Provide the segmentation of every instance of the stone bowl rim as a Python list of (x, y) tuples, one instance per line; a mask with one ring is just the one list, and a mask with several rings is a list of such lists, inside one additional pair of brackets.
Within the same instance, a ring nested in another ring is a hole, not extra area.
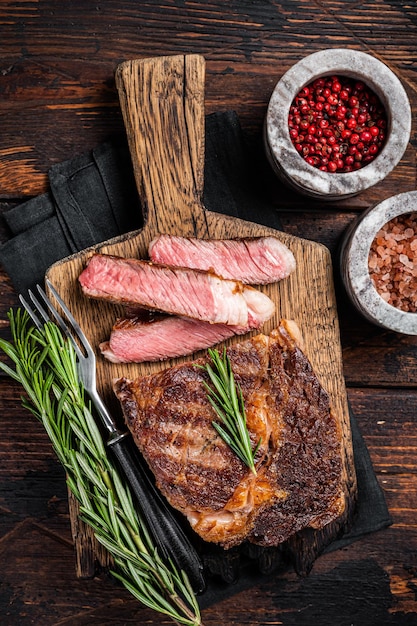
[(368, 209), (352, 223), (345, 235), (341, 248), (341, 272), (346, 290), (359, 311), (370, 321), (384, 328), (408, 335), (417, 335), (417, 313), (406, 312), (389, 304), (380, 296), (372, 282), (369, 272), (368, 258), (371, 245), (377, 233), (381, 227), (392, 219), (401, 215), (417, 212), (417, 191), (409, 191), (392, 196), (373, 206)]

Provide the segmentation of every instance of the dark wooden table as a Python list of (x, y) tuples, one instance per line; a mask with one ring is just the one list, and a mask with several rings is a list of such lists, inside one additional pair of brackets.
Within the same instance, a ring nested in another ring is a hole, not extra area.
[[(349, 47), (373, 54), (393, 69), (408, 92), (414, 115), (417, 111), (417, 4), (398, 0), (361, 1), (315, 0), (277, 1), (232, 0), (145, 2), (109, 0), (105, 2), (30, 0), (0, 3), (0, 212), (47, 190), (47, 170), (55, 163), (71, 158), (124, 131), (113, 77), (116, 66), (126, 59), (194, 52), (206, 56), (206, 111), (236, 110), (245, 132), (259, 146), (268, 99), (279, 77), (304, 55), (326, 47)], [(285, 231), (326, 244), (333, 253), (347, 391), (394, 521), (390, 528), (362, 538), (347, 548), (319, 557), (309, 577), (300, 580), (292, 571), (276, 573), (266, 581), (204, 610), (205, 625), (354, 625), (417, 624), (417, 441), (415, 421), (417, 394), (417, 338), (386, 332), (368, 323), (349, 305), (341, 288), (337, 268), (338, 245), (343, 232), (356, 215), (370, 205), (396, 193), (416, 188), (416, 126), (413, 122), (411, 141), (401, 162), (382, 183), (352, 199), (329, 204), (310, 201), (289, 191), (284, 193), (265, 163), (263, 188), (266, 198), (277, 207)], [(170, 622), (143, 607), (103, 575), (87, 580), (76, 579), (64, 474), (39, 423), (20, 407), (20, 388), (2, 374), (0, 384), (0, 623), (9, 626), (163, 624)], [(7, 337), (6, 311), (19, 302), (7, 274), (0, 268), (0, 332)], [(0, 223), (1, 242), (9, 237), (4, 222)]]

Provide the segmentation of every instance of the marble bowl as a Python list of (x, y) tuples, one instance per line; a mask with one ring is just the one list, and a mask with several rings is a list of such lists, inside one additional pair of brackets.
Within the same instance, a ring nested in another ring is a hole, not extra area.
[[(289, 69), (278, 82), (270, 99), (264, 125), (264, 143), (267, 156), (272, 168), (281, 180), (302, 194), (321, 199), (333, 200), (353, 196), (383, 180), (399, 162), (403, 155), (410, 137), (411, 127), (411, 108), (406, 92), (396, 75), (382, 62), (366, 53), (354, 50), (337, 48), (319, 51), (304, 58)], [(334, 173), (324, 172), (305, 162), (295, 149), (290, 137), (288, 123), (289, 110), (294, 98), (302, 88), (318, 78), (331, 75), (340, 75), (362, 81), (380, 98), (388, 117), (387, 136), (383, 149), (371, 163), (358, 170), (346, 173)]]
[(341, 276), (347, 292), (356, 308), (370, 321), (384, 328), (408, 335), (417, 335), (417, 313), (405, 312), (387, 303), (379, 294), (373, 284), (369, 273), (368, 258), (371, 245), (376, 235), (382, 226), (397, 216), (417, 212), (417, 191), (409, 191), (391, 197), (365, 211), (350, 225), (346, 232), (341, 245), (340, 262)]

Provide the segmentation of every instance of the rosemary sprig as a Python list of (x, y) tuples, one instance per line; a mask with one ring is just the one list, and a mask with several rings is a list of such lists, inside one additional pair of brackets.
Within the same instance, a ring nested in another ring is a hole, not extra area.
[(12, 342), (0, 339), (0, 348), (14, 364), (14, 368), (0, 361), (0, 369), (22, 385), (26, 393), (22, 400), (23, 405), (41, 421), (67, 474), (67, 483), (80, 505), (80, 517), (93, 528), (96, 538), (112, 555), (115, 565), (114, 576), (141, 602), (152, 609), (168, 616), (176, 623), (186, 626), (202, 626), (198, 604), (185, 573), (177, 570), (172, 562), (166, 563), (160, 557), (143, 520), (136, 511), (131, 492), (108, 457), (89, 402), (79, 381), (74, 349), (55, 324), (47, 323), (42, 330), (35, 329), (25, 310), (9, 311)]
[(224, 347), (222, 357), (217, 349), (208, 349), (212, 362), (211, 366), (209, 362), (204, 367), (208, 374), (212, 385), (204, 383), (208, 393), (208, 398), (212, 406), (222, 423), (213, 420), (212, 425), (223, 439), (236, 454), (250, 469), (256, 476), (254, 458), (261, 443), (261, 437), (253, 451), (248, 430), (243, 395), (240, 385), (236, 383), (229, 358)]

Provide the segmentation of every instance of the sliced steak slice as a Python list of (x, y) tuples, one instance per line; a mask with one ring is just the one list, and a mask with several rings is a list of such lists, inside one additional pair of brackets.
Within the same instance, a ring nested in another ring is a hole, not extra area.
[(229, 347), (228, 352), (236, 379), (241, 385), (244, 397), (249, 431), (254, 446), (261, 436), (261, 445), (256, 455), (257, 476), (253, 475), (217, 434), (211, 423), (217, 417), (208, 401), (203, 381), (207, 380), (205, 371), (197, 365), (205, 362), (206, 358), (183, 364), (131, 381), (121, 378), (115, 384), (115, 391), (121, 403), (127, 425), (154, 474), (159, 488), (172, 505), (185, 515), (194, 529), (204, 540), (217, 543), (228, 549), (246, 540), (265, 546), (276, 546), (301, 529), (308, 527), (320, 528), (338, 517), (345, 507), (341, 481), (341, 429), (330, 408), (328, 396), (320, 384), (309, 362), (299, 345), (297, 328), (291, 323), (284, 321), (269, 337), (262, 334)]
[(222, 323), (237, 326), (246, 326), (251, 323), (251, 317), (257, 318), (261, 314), (267, 318), (273, 316), (274, 304), (266, 294), (244, 285), (238, 281), (226, 280), (212, 273), (185, 268), (175, 268), (135, 259), (127, 259), (110, 255), (96, 254), (90, 258), (87, 266), (80, 275), (79, 279), (83, 292), (90, 297), (131, 305), (139, 305), (145, 308), (181, 315), (214, 323)]
[(154, 262), (181, 267), (189, 267), (204, 270), (210, 270), (225, 278), (238, 280), (247, 284), (265, 284), (275, 282), (287, 277), (295, 268), (296, 264), (294, 256), (287, 246), (275, 237), (269, 236), (264, 237), (223, 240), (206, 240), (194, 238), (188, 238), (163, 234), (154, 239), (149, 246), (150, 259)]
[(160, 314), (150, 314), (146, 320), (143, 316), (128, 317), (117, 320), (112, 330), (109, 340), (100, 344), (100, 349), (105, 358), (112, 362), (134, 362), (159, 361), (191, 354), (199, 350), (206, 349), (235, 335), (241, 335), (255, 328), (259, 328), (264, 320), (259, 320), (258, 324), (250, 327), (242, 327), (223, 324), (215, 324), (190, 318), (171, 316)]

